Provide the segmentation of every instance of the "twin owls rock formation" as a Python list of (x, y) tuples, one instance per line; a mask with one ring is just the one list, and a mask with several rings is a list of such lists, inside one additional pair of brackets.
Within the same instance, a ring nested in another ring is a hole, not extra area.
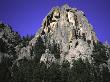
[[(55, 61), (63, 62), (64, 60), (68, 60), (70, 63), (73, 59), (77, 59), (80, 58), (85, 59), (86, 57), (90, 59), (91, 57), (89, 56), (91, 56), (94, 45), (98, 40), (94, 31), (92, 27), (89, 23), (84, 14), (82, 11), (78, 10), (75, 8), (71, 8), (67, 5), (63, 5), (65, 6), (53, 8), (50, 12), (45, 18), (43, 21), (42, 25), (39, 31), (35, 36), (28, 44), (33, 46), (36, 42), (38, 37), (41, 36), (46, 46), (46, 49), (44, 54), (42, 54), (40, 61), (42, 61), (46, 63), (47, 61), (50, 62), (57, 62)], [(54, 54), (51, 54), (48, 47), (50, 46), (47, 44), (53, 44), (53, 42), (54, 42), (59, 45), (60, 49), (60, 58), (58, 58), (58, 59), (54, 57)], [(27, 49), (29, 47), (28, 45)], [(45, 38), (46, 36), (46, 40)]]

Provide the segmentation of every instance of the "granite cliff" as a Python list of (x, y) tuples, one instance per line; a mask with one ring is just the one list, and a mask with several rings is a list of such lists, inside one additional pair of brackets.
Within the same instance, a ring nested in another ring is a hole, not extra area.
[[(45, 52), (41, 57), (40, 61), (45, 61), (43, 62), (50, 61), (48, 62), (54, 61), (58, 61), (63, 62), (61, 61), (68, 60), (70, 62), (74, 59), (82, 58), (83, 59), (87, 58), (91, 59), (91, 55), (93, 50), (94, 44), (95, 42), (96, 44), (98, 40), (96, 35), (91, 24), (90, 24), (85, 16), (84, 12), (81, 11), (75, 8), (72, 8), (67, 5), (65, 5), (61, 7), (56, 7), (52, 9), (44, 19), (41, 27), (39, 31), (40, 32), (37, 32), (35, 36), (28, 44), (33, 46), (36, 42), (38, 37), (40, 36), (43, 40), (46, 46), (46, 48)], [(49, 45), (52, 45), (53, 43), (57, 44), (60, 50), (59, 54), (59, 58), (55, 58), (53, 54), (52, 55), (50, 50), (49, 52)], [(47, 54), (49, 55), (46, 55)]]
[(53, 8), (47, 15), (44, 19), (41, 26), (39, 30), (34, 36), (30, 36), (28, 35), (24, 37), (22, 37), (16, 32), (12, 30), (11, 26), (10, 26), (6, 24), (0, 23), (0, 82), (109, 82), (110, 80), (110, 46), (107, 42), (104, 44), (99, 41), (92, 26), (87, 19), (84, 13), (76, 8), (72, 8), (67, 5), (63, 5), (65, 6), (57, 7)]

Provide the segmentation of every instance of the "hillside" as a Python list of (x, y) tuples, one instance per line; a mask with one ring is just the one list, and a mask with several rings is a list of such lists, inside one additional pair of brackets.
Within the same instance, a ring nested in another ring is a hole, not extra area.
[(51, 10), (44, 19), (42, 23), (41, 27), (38, 32), (34, 36), (30, 36), (28, 35), (24, 37), (21, 37), (16, 31), (15, 33), (11, 27), (11, 26), (1, 23), (0, 24), (0, 82), (109, 82), (110, 80), (110, 46), (108, 43), (104, 43), (104, 44), (99, 41), (94, 30), (92, 26), (87, 19), (84, 13), (76, 8), (72, 8), (67, 5), (65, 5), (61, 7), (56, 7)]

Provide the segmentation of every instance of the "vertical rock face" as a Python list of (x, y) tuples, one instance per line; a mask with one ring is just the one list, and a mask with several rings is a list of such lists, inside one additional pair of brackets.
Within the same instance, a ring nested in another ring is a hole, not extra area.
[[(67, 5), (63, 5), (65, 6), (53, 8), (45, 18), (43, 21), (42, 25), (39, 31), (35, 36), (29, 43), (29, 45), (24, 49), (29, 53), (32, 47), (35, 46), (36, 41), (37, 43), (37, 38), (40, 36), (43, 40), (45, 44), (46, 48), (45, 52), (46, 53), (42, 54), (41, 59), (40, 61), (47, 62), (60, 62), (60, 63), (64, 61), (64, 60), (68, 60), (70, 62), (75, 59), (75, 60), (79, 58), (85, 59), (86, 57), (90, 59), (91, 59), (91, 56), (94, 45), (95, 42), (96, 44), (98, 40), (94, 31), (91, 25), (88, 21), (83, 12), (75, 8), (72, 8)], [(58, 45), (59, 53), (57, 55), (60, 55), (57, 58), (53, 56), (55, 56), (55, 54), (52, 53), (51, 49), (49, 49), (50, 45), (53, 45), (54, 43)], [(22, 54), (25, 53), (23, 54), (27, 53), (23, 51), (23, 52), (21, 51)], [(18, 59), (22, 59), (21, 55)], [(29, 58), (29, 55), (28, 56)]]
[[(60, 57), (59, 59), (61, 63), (64, 60), (68, 60), (70, 63), (73, 59), (77, 59), (80, 58), (85, 59), (86, 57), (90, 58), (90, 56), (92, 53), (92, 52), (94, 45), (98, 40), (94, 31), (92, 27), (89, 23), (87, 19), (82, 11), (75, 9), (77, 8), (72, 8), (67, 5), (63, 5), (65, 6), (53, 8), (50, 12), (45, 18), (42, 24), (42, 26), (38, 33), (36, 35), (30, 42), (30, 44), (34, 45), (38, 36), (41, 36), (43, 39), (46, 45), (47, 50), (50, 47), (46, 44), (53, 44), (53, 42), (54, 42), (59, 45), (60, 49)], [(48, 53), (44, 53), (41, 58), (41, 62), (42, 61), (46, 62), (47, 59), (45, 59), (47, 54)], [(50, 58), (54, 58), (53, 59), (52, 61), (56, 60), (52, 55), (49, 54), (49, 57)], [(45, 39), (46, 36), (46, 41)], [(48, 60), (52, 60), (50, 59)]]

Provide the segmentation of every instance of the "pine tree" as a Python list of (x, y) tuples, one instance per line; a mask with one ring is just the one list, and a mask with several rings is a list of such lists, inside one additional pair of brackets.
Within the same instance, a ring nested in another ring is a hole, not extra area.
[(33, 51), (35, 56), (34, 60), (35, 58), (36, 63), (39, 62), (41, 57), (43, 53), (45, 53), (46, 46), (45, 46), (43, 41), (41, 37), (39, 36), (36, 43), (34, 49), (33, 47)]
[(46, 78), (46, 82), (61, 82), (61, 76), (60, 65), (56, 64), (58, 63), (54, 63), (47, 69)]
[(106, 54), (106, 47), (100, 42), (99, 42), (95, 44), (93, 52), (93, 55), (92, 55), (94, 59), (95, 63), (96, 64), (101, 65), (99, 64), (105, 63), (107, 63), (105, 62), (109, 59), (108, 58)]
[(68, 82), (69, 80), (69, 78), (70, 66), (69, 62), (65, 60), (65, 62), (64, 60), (61, 66), (61, 82)]
[(9, 69), (9, 67), (10, 67), (12, 63), (9, 58), (3, 56), (0, 63), (0, 82), (9, 82), (9, 81), (11, 78), (11, 73)]

